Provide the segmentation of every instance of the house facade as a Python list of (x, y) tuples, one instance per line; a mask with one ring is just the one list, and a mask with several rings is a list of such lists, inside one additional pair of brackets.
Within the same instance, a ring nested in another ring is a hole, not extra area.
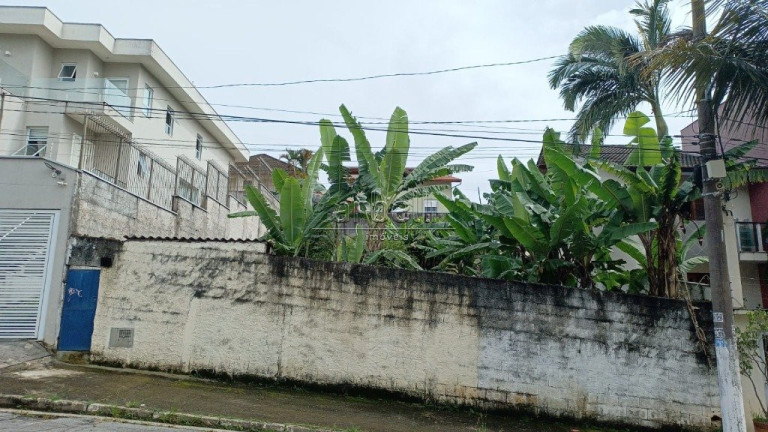
[(70, 252), (82, 238), (122, 239), (131, 236), (254, 239), (265, 232), (257, 218), (228, 219), (227, 214), (247, 209), (242, 193), (246, 178), (233, 168), (236, 162), (247, 161), (248, 150), (188, 79), (153, 40), (117, 39), (99, 24), (64, 23), (45, 7), (0, 7), (0, 338), (37, 339), (57, 348), (63, 331), (62, 316), (67, 314), (67, 305), (88, 296), (82, 287), (71, 286), (86, 272), (99, 270), (69, 266)]

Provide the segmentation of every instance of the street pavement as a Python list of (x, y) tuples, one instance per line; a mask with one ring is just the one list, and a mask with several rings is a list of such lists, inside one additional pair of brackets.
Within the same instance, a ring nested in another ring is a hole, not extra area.
[[(38, 343), (25, 341), (0, 341), (0, 394), (21, 396), (36, 401), (40, 398), (53, 402), (76, 401), (87, 404), (104, 404), (108, 406), (129, 407), (160, 414), (175, 413), (220, 419), (225, 423), (233, 419), (287, 425), (300, 425), (326, 429), (374, 432), (474, 432), (481, 431), (504, 432), (597, 432), (603, 429), (538, 418), (515, 412), (485, 412), (475, 409), (439, 406), (362, 393), (345, 394), (330, 390), (320, 391), (266, 382), (250, 384), (207, 380), (186, 376), (62, 363), (54, 359)], [(73, 416), (47, 413), (40, 417), (19, 416), (18, 411), (0, 411), (0, 431), (171, 431), (180, 429), (162, 425), (142, 426), (104, 417)], [(27, 406), (28, 409), (42, 409), (35, 406)], [(208, 429), (185, 429), (181, 430), (212, 430)]]
[(0, 431), (27, 432), (77, 432), (81, 431), (96, 432), (176, 432), (191, 431), (213, 431), (213, 429), (197, 428), (178, 426), (160, 426), (139, 422), (128, 422), (92, 416), (68, 415), (63, 415), (47, 413), (32, 414), (13, 410), (0, 410)]
[(23, 364), (29, 362), (42, 359), (51, 355), (43, 347), (36, 342), (28, 341), (0, 341), (0, 369)]

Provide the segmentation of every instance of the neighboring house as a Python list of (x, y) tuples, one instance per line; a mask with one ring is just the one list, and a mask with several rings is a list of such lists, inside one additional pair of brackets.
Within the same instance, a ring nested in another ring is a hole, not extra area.
[[(734, 295), (734, 307), (738, 309), (751, 309), (768, 308), (768, 280), (766, 276), (768, 269), (768, 230), (765, 225), (768, 220), (768, 183), (752, 183), (728, 192), (729, 198), (725, 219), (727, 231), (734, 234), (733, 244), (725, 243), (733, 249), (728, 251), (738, 265), (728, 266), (731, 274), (736, 272), (742, 276), (733, 287)], [(762, 127), (749, 120), (730, 130), (730, 123), (726, 119), (721, 126), (722, 131), (719, 142), (723, 151), (756, 139), (759, 143), (744, 159), (756, 158), (759, 167), (764, 169), (768, 162), (768, 127)], [(699, 148), (696, 138), (698, 128), (696, 123), (692, 123), (681, 131), (684, 151), (697, 152)], [(704, 268), (701, 273), (706, 274), (708, 270)], [(699, 215), (703, 221), (703, 212)]]
[(296, 168), (286, 162), (266, 154), (258, 154), (250, 157), (247, 162), (236, 162), (234, 166), (245, 178), (246, 184), (250, 185), (259, 189), (268, 200), (271, 206), (277, 210), (279, 206), (279, 202), (276, 197), (278, 192), (275, 188), (272, 175), (275, 169), (280, 169), (291, 175), (296, 175)]
[[(406, 208), (397, 210), (399, 212), (408, 214), (412, 217), (416, 217), (428, 219), (447, 213), (447, 209), (432, 194), (424, 197), (413, 198), (408, 201)], [(437, 186), (442, 194), (452, 198), (452, 191), (454, 187), (461, 183), (461, 179), (453, 176), (449, 176), (438, 177), (423, 184), (425, 186)], [(359, 167), (349, 167), (350, 180), (354, 181), (359, 174)], [(402, 176), (405, 177), (411, 173), (414, 168), (406, 168)]]
[[(273, 185), (272, 174), (275, 169), (280, 169), (291, 175), (297, 175), (296, 168), (286, 162), (266, 154), (259, 154), (250, 157), (249, 162), (239, 162), (235, 164), (237, 169), (246, 177), (246, 183), (259, 187), (266, 197), (274, 197), (278, 192)], [(444, 214), (448, 210), (432, 195), (409, 200), (407, 208), (398, 210), (402, 213), (406, 213), (411, 217), (430, 218)], [(442, 176), (424, 184), (438, 186), (444, 195), (451, 196), (454, 184), (461, 183), (461, 179), (453, 176)], [(353, 182), (359, 174), (359, 167), (347, 167), (349, 175), (348, 181)], [(411, 173), (414, 168), (405, 168), (404, 177)], [(277, 200), (272, 204), (276, 206)]]
[[(768, 309), (768, 216), (768, 183), (754, 182), (727, 192), (729, 198), (724, 215), (724, 232), (736, 326), (743, 327), (747, 322), (746, 311), (758, 309)], [(741, 122), (735, 127), (731, 128), (732, 122), (725, 118), (720, 125), (721, 133), (718, 144), (722, 151), (726, 151), (736, 146), (756, 139), (759, 144), (744, 159), (756, 158), (758, 166), (756, 169), (768, 169), (768, 125), (763, 126), (752, 120)], [(752, 383), (743, 377), (742, 384), (747, 415), (762, 415), (755, 393), (759, 399), (766, 402), (768, 395), (768, 386), (763, 375), (755, 367), (752, 378), (757, 385), (753, 392)], [(698, 125), (694, 122), (681, 131), (684, 151), (698, 152), (699, 148), (696, 137), (698, 133)], [(709, 271), (708, 265), (703, 264), (696, 272), (688, 275), (689, 280), (704, 280), (708, 283)], [(767, 346), (764, 338), (761, 349), (764, 356)], [(702, 224), (704, 215), (702, 210), (697, 215)], [(704, 295), (709, 299), (709, 291)]]
[[(47, 7), (0, 7), (0, 12), (0, 228), (0, 338), (39, 339), (56, 348), (69, 328), (59, 327), (64, 320), (88, 333), (88, 310), (61, 318), (66, 306), (91, 295), (94, 309), (98, 281), (86, 287), (73, 285), (91, 279), (96, 269), (68, 267), (72, 249), (81, 248), (85, 238), (121, 239), (127, 236), (190, 237), (249, 239), (264, 233), (258, 218), (229, 219), (226, 214), (247, 209), (241, 195), (245, 178), (228, 167), (248, 159), (246, 148), (185, 76), (153, 40), (117, 39), (99, 24), (62, 23)], [(74, 344), (59, 349), (80, 349)]]

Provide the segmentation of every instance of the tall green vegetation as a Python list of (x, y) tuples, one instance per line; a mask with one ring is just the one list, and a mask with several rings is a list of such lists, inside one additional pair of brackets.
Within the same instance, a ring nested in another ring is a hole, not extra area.
[[(392, 115), (383, 149), (373, 152), (363, 127), (343, 104), (340, 111), (353, 138), (359, 167), (358, 175), (353, 177), (344, 162), (350, 162), (350, 147), (346, 139), (337, 133), (332, 122), (326, 119), (320, 121), (321, 146), (315, 153), (303, 152), (311, 157), (302, 165), (305, 176), (297, 179), (278, 169), (274, 171), (273, 180), (280, 197), (279, 213), (269, 207), (261, 191), (246, 186), (246, 196), (254, 210), (231, 214), (230, 217), (258, 216), (268, 231), (266, 237), (277, 254), (334, 259), (356, 262), (382, 262), (400, 266), (420, 268), (410, 255), (400, 250), (382, 247), (385, 230), (395, 228), (388, 216), (390, 212), (403, 208), (409, 200), (433, 194), (439, 188), (428, 184), (434, 178), (472, 170), (471, 166), (451, 163), (457, 158), (472, 150), (477, 144), (472, 143), (456, 148), (448, 146), (427, 157), (410, 172), (405, 172), (410, 148), (407, 113), (397, 106)], [(337, 218), (360, 212), (367, 220), (367, 229), (357, 229), (354, 241), (341, 237), (335, 225)], [(330, 184), (329, 189), (318, 194), (320, 169), (327, 173)], [(365, 250), (361, 250), (361, 235), (366, 237)]]
[[(685, 204), (697, 197), (692, 182), (681, 182), (680, 164), (667, 139), (659, 140), (654, 130), (645, 125), (651, 121), (643, 113), (635, 112), (630, 115), (624, 130), (635, 147), (627, 162), (632, 168), (601, 161), (596, 152), (585, 160), (577, 160), (555, 130), (546, 130), (543, 139), (543, 155), (547, 170), (543, 174), (531, 160), (526, 164), (514, 159), (509, 167), (500, 157), (498, 163), (499, 180), (491, 180), (492, 192), (487, 195), (488, 205), (471, 204), (460, 194), (451, 202), (447, 196), (439, 198), (451, 212), (446, 218), (456, 233), (450, 236), (436, 237), (432, 244), (432, 255), (444, 257), (437, 269), (452, 269), (468, 274), (480, 274), (490, 277), (553, 283), (587, 288), (618, 289), (674, 297), (678, 295), (681, 238), (677, 228), (684, 217)], [(618, 250), (627, 251), (628, 260), (636, 260), (638, 269), (628, 270), (628, 263), (615, 257)], [(611, 172), (616, 179), (600, 179), (599, 170)], [(688, 259), (685, 269), (697, 263)]]
[[(443, 219), (426, 227), (420, 220), (399, 224), (377, 218), (404, 205), (410, 197), (437, 193), (434, 187), (423, 184), (434, 178), (472, 169), (465, 165), (449, 163), (475, 147), (474, 143), (457, 148), (447, 147), (428, 157), (408, 174), (405, 169), (409, 148), (406, 112), (398, 108), (393, 115), (385, 146), (374, 154), (361, 126), (342, 105), (341, 112), (353, 136), (360, 167), (358, 177), (351, 176), (345, 164), (351, 160), (351, 147), (328, 120), (320, 121), (321, 145), (307, 165), (307, 177), (298, 179), (276, 169), (273, 180), (280, 194), (280, 211), (271, 210), (259, 191), (248, 187), (246, 194), (254, 210), (230, 216), (259, 216), (268, 230), (266, 237), (278, 254), (414, 268), (425, 268), (477, 276), (558, 284), (585, 288), (620, 289), (672, 297), (678, 294), (681, 240), (677, 228), (682, 219), (685, 203), (697, 196), (691, 183), (681, 181), (680, 165), (666, 138), (660, 141), (654, 130), (645, 126), (651, 120), (641, 112), (632, 113), (624, 128), (636, 148), (629, 160), (634, 169), (603, 162), (598, 159), (577, 160), (558, 133), (548, 128), (543, 137), (543, 153), (547, 168), (544, 173), (532, 162), (497, 160), (498, 179), (492, 180), (486, 204), (473, 203), (457, 189), (452, 198), (439, 193), (435, 196), (449, 212)], [(364, 211), (367, 224), (356, 228), (354, 235), (342, 236), (336, 226), (336, 217), (358, 211)], [(614, 257), (619, 249), (638, 262), (638, 269), (627, 270), (626, 262)], [(328, 173), (330, 187), (319, 194), (319, 171)], [(608, 171), (620, 180), (601, 178), (598, 170)]]
[[(366, 218), (370, 229), (368, 247), (372, 251), (379, 250), (382, 244), (381, 239), (385, 227), (391, 222), (387, 214), (405, 208), (409, 200), (434, 194), (439, 188), (428, 183), (433, 179), (444, 176), (472, 170), (471, 166), (451, 162), (475, 148), (477, 144), (471, 143), (456, 148), (448, 146), (428, 156), (412, 170), (406, 173), (407, 162), (410, 151), (410, 139), (408, 133), (408, 118), (406, 112), (398, 106), (394, 111), (389, 122), (384, 146), (379, 151), (374, 152), (362, 126), (343, 104), (340, 109), (346, 125), (354, 140), (354, 147), (359, 168), (359, 172), (352, 185), (355, 196), (355, 204)], [(341, 162), (348, 161), (350, 152), (347, 142), (337, 134), (331, 122), (324, 119), (321, 123), (321, 134), (323, 145), (330, 157), (339, 157)], [(343, 169), (328, 171), (331, 183), (340, 187), (349, 179), (349, 174)]]
[(575, 122), (570, 132), (571, 140), (582, 142), (596, 127), (607, 132), (617, 118), (633, 112), (643, 102), (648, 103), (655, 118), (657, 131), (661, 137), (668, 135), (668, 128), (662, 114), (660, 87), (662, 69), (649, 71), (645, 62), (638, 60), (642, 54), (658, 50), (669, 40), (671, 29), (667, 0), (645, 0), (630, 11), (635, 17), (638, 33), (634, 35), (617, 28), (605, 26), (591, 26), (586, 28), (571, 42), (568, 54), (559, 60), (548, 75), (551, 88), (560, 90), (560, 96), (566, 109), (572, 111), (578, 110)]
[(307, 175), (309, 164), (314, 153), (308, 149), (297, 149), (299, 150), (285, 148), (286, 153), (280, 155), (280, 159), (284, 160), (290, 165), (292, 170), (291, 174), (294, 174), (299, 177), (303, 177)]
[(534, 281), (592, 288), (599, 282), (607, 288), (617, 288), (621, 285), (619, 279), (609, 277), (621, 271), (621, 263), (611, 258), (611, 249), (627, 237), (653, 229), (656, 224), (650, 221), (627, 222), (619, 203), (626, 195), (620, 184), (614, 180), (601, 181), (596, 171), (588, 165), (582, 166), (569, 155), (557, 133), (550, 129), (544, 133), (544, 155), (548, 169), (543, 175), (532, 161), (526, 165), (514, 159), (509, 170), (501, 157), (498, 164), (499, 180), (492, 182), (493, 191), (489, 198), (489, 204), (478, 208), (478, 215), (497, 230), (500, 246), (483, 259), (483, 272), (485, 276)]
[(672, 151), (668, 158), (662, 158), (663, 141), (669, 145), (669, 138), (660, 141), (653, 129), (645, 126), (651, 120), (641, 113), (633, 113), (627, 121), (625, 131), (635, 135), (638, 142), (638, 148), (626, 163), (633, 168), (599, 160), (592, 160), (594, 165), (622, 180), (629, 199), (620, 200), (619, 204), (629, 220), (640, 222), (655, 221), (656, 225), (653, 229), (638, 235), (641, 246), (640, 251), (628, 241), (620, 242), (619, 248), (638, 261), (648, 278), (649, 294), (658, 296), (673, 297), (680, 297), (680, 285), (678, 267), (679, 227), (686, 218), (687, 204), (700, 196), (691, 179), (682, 180), (682, 172), (678, 154)]
[(673, 40), (656, 50), (638, 56), (632, 64), (648, 66), (643, 76), (654, 76), (660, 72), (668, 79), (670, 91), (681, 101), (694, 102), (695, 88), (700, 85), (710, 89), (709, 99), (715, 112), (721, 114), (722, 123), (731, 127), (744, 126), (740, 121), (745, 121), (753, 126), (758, 126), (768, 121), (768, 12), (768, 0), (748, 0), (744, 1), (712, 1), (709, 13), (721, 12), (716, 24), (706, 37), (694, 39), (690, 31), (679, 33)]
[(323, 194), (317, 201), (315, 197), (318, 189), (318, 175), (324, 155), (322, 146), (314, 154), (307, 165), (306, 176), (302, 178), (293, 177), (280, 168), (273, 171), (273, 180), (280, 202), (279, 213), (270, 207), (266, 199), (258, 189), (246, 185), (245, 194), (253, 210), (230, 214), (229, 217), (239, 217), (258, 216), (267, 229), (267, 236), (276, 253), (284, 255), (311, 257), (327, 256), (329, 244), (329, 234), (334, 226), (334, 208), (351, 194), (347, 191), (335, 191)]

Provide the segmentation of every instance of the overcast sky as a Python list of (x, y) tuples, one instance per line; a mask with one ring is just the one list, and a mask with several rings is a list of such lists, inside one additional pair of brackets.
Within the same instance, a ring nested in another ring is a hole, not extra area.
[[(564, 54), (572, 38), (587, 25), (611, 25), (635, 31), (629, 11), (635, 0), (596, 0), (378, 1), (291, 1), (151, 0), (111, 1), (99, 0), (17, 0), (12, 4), (48, 6), (63, 21), (101, 23), (117, 38), (153, 38), (197, 86), (234, 83), (279, 82), (307, 79), (341, 78), (403, 72), (416, 72), (479, 64), (518, 61)], [(388, 78), (359, 82), (310, 84), (282, 87), (256, 87), (200, 90), (220, 113), (278, 119), (317, 121), (324, 115), (227, 107), (215, 104), (335, 114), (342, 102), (364, 121), (382, 121), (368, 118), (389, 118), (396, 105), (406, 110), (411, 121), (511, 120), (572, 118), (573, 114), (563, 110), (556, 91), (550, 89), (546, 79), (552, 60), (531, 64), (470, 70), (429, 76)], [(229, 124), (254, 153), (264, 152), (277, 156), (286, 148), (319, 147), (319, 132), (314, 126), (254, 123)], [(541, 145), (478, 139), (479, 147), (464, 158), (464, 162), (475, 166), (475, 172), (462, 174), (462, 189), (476, 198), (478, 186), (486, 192), (488, 178), (495, 178), (495, 159), (500, 153), (507, 159), (536, 157)], [(436, 129), (443, 133), (539, 139), (546, 125), (567, 132), (570, 121), (545, 121), (541, 122), (474, 125), (411, 126)], [(415, 166), (424, 156), (446, 145), (461, 145), (474, 139), (412, 135), (409, 166)], [(675, 25), (690, 25), (689, 1), (671, 0)], [(692, 120), (688, 117), (667, 117), (673, 134)], [(383, 146), (383, 133), (368, 132), (374, 149)], [(624, 144), (630, 139), (617, 135), (606, 138), (608, 144)], [(689, 108), (668, 105), (667, 114)], [(611, 132), (620, 135), (620, 127)]]

